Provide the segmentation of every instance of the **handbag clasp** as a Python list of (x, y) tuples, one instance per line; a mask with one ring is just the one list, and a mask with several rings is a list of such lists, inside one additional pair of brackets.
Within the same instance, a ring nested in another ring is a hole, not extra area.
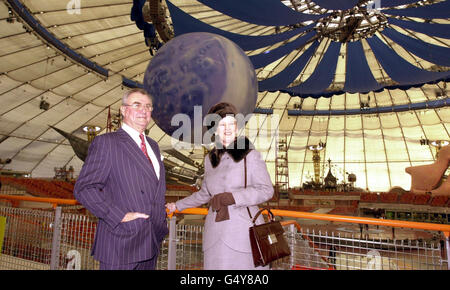
[(278, 242), (275, 234), (271, 234), (267, 236), (269, 237), (268, 238), (269, 244), (273, 244)]

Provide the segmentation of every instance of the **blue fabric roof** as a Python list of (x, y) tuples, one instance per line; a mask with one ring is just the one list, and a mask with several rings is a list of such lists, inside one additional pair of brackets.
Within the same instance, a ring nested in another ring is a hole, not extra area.
[(290, 25), (309, 20), (316, 20), (326, 15), (316, 15), (299, 13), (286, 6), (278, 0), (228, 0), (224, 1), (204, 0), (197, 0), (200, 2), (222, 13), (237, 19), (254, 24), (271, 26)]
[(331, 10), (344, 10), (353, 8), (357, 3), (358, 5), (359, 0), (316, 0), (312, 1), (314, 2), (320, 6), (320, 7)]
[(341, 43), (337, 42), (331, 42), (327, 50), (322, 59), (318, 65), (315, 70), (307, 80), (301, 84), (297, 86), (287, 88), (282, 90), (290, 94), (299, 95), (306, 97), (308, 96), (315, 97), (320, 97), (325, 90), (329, 87), (333, 80), (336, 69), (337, 62), (341, 46)]
[(393, 87), (397, 88), (406, 89), (413, 86), (420, 86), (429, 82), (433, 82), (441, 80), (445, 80), (450, 76), (450, 72), (434, 72), (421, 69), (409, 63), (400, 56), (392, 49), (385, 44), (377, 37), (373, 36), (367, 40), (375, 56), (383, 68), (391, 78), (400, 85)]
[(241, 47), (245, 51), (272, 45), (288, 39), (294, 36), (313, 28), (314, 24), (277, 34), (258, 36), (250, 36), (233, 33), (219, 29), (196, 19), (175, 6), (167, 0), (167, 4), (170, 10), (172, 18), (177, 20), (173, 25), (175, 34), (178, 35), (194, 32), (207, 32), (221, 35), (231, 40)]
[(366, 93), (372, 91), (377, 91), (382, 89), (382, 85), (379, 84), (374, 78), (369, 66), (365, 55), (363, 49), (361, 42), (357, 41), (358, 42), (353, 42), (347, 43), (347, 51), (346, 66), (347, 68), (345, 82), (344, 91), (351, 93), (355, 93), (357, 92)]
[(430, 5), (423, 6), (412, 8), (394, 9), (390, 9), (382, 10), (383, 13), (393, 15), (415, 17), (432, 19), (433, 18), (449, 18), (450, 4), (450, 0), (445, 0), (445, 1)]
[(304, 53), (288, 66), (281, 72), (276, 75), (269, 78), (265, 80), (259, 82), (258, 86), (260, 91), (274, 91), (283, 89), (289, 86), (299, 75), (309, 60), (316, 50), (320, 42), (315, 41)]
[(379, 2), (375, 5), (380, 5), (381, 8), (398, 6), (401, 5), (416, 3), (419, 0), (380, 0), (382, 1), (377, 1)]
[(433, 63), (437, 64), (441, 66), (450, 66), (450, 48), (436, 45), (425, 42), (408, 36), (398, 32), (391, 28), (385, 28), (382, 33), (401, 46), (407, 50), (421, 58)]
[[(367, 93), (371, 91), (380, 91), (384, 89), (406, 89), (449, 79), (450, 71), (437, 72), (422, 69), (404, 59), (376, 36), (366, 39), (379, 63), (396, 84), (379, 83), (374, 77), (371, 69), (361, 41), (346, 42), (346, 67), (344, 88), (339, 90), (329, 90), (334, 79), (341, 43), (332, 41), (328, 38), (317, 34), (314, 23), (299, 28), (286, 30), (282, 33), (258, 36), (252, 36), (229, 32), (212, 26), (187, 14), (167, 0), (174, 27), (175, 35), (193, 32), (207, 32), (219, 34), (232, 40), (245, 51), (266, 48), (263, 52), (249, 57), (255, 69), (264, 67), (291, 53), (295, 50), (301, 50), (302, 54), (277, 74), (258, 82), (259, 91), (280, 91), (288, 93), (292, 96), (309, 97), (328, 97), (345, 93)], [(308, 19), (317, 19), (326, 15), (310, 15), (300, 13), (286, 6), (278, 0), (230, 0), (224, 1), (198, 0), (203, 4), (231, 17), (254, 24), (272, 26), (287, 26), (302, 22)], [(443, 67), (450, 66), (449, 48), (425, 42), (405, 33), (404, 28), (437, 37), (450, 38), (450, 30), (447, 24), (428, 23), (410, 19), (406, 20), (387, 17), (390, 26), (384, 29), (381, 33), (417, 57)], [(373, 8), (380, 8), (379, 12), (394, 15), (401, 15), (428, 19), (449, 17), (450, 0), (434, 4), (411, 8), (384, 9), (417, 2), (417, 0), (384, 0), (376, 3)], [(300, 75), (315, 54), (318, 47), (325, 40), (329, 42), (324, 47), (324, 56), (310, 77), (296, 87), (291, 85)], [(330, 10), (351, 9), (360, 2), (356, 0), (318, 0), (313, 3)], [(268, 47), (281, 43), (284, 43), (271, 51)], [(401, 33), (396, 30), (396, 26), (401, 28)], [(308, 47), (304, 51), (301, 47)]]
[(288, 110), (288, 116), (310, 116), (321, 115), (325, 116), (336, 115), (351, 115), (372, 114), (394, 112), (406, 111), (413, 110), (432, 109), (450, 106), (450, 98), (446, 98), (444, 99), (440, 99), (417, 103), (401, 105), (380, 107), (361, 109), (328, 110)]
[(450, 38), (450, 25), (446, 24), (429, 23), (423, 22), (419, 22), (403, 20), (392, 18), (388, 18), (388, 23), (396, 25), (400, 27), (408, 29), (425, 34), (429, 36), (434, 36), (444, 38)]
[(255, 55), (249, 57), (255, 69), (265, 66), (273, 62), (289, 53), (294, 50), (299, 48), (303, 46), (316, 35), (316, 31), (312, 31), (301, 37), (297, 38), (297, 39), (270, 51), (268, 51)]

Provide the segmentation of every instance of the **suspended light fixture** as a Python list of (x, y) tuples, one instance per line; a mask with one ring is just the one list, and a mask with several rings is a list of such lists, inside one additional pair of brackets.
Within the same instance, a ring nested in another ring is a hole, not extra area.
[(41, 97), (41, 100), (39, 106), (40, 109), (46, 111), (49, 109), (50, 104), (46, 101), (45, 102), (44, 97)]
[(82, 128), (84, 132), (86, 132), (88, 139), (88, 141), (92, 141), (97, 135), (101, 130), (101, 127), (97, 126), (89, 125), (87, 125)]
[(445, 140), (434, 140), (436, 141), (431, 141), (431, 143), (430, 144), (435, 147), (439, 150), (443, 147), (449, 145), (449, 141)]

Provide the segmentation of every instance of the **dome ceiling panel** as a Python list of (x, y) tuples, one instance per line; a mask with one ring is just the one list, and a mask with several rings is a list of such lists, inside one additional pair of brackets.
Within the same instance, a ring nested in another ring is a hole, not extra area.
[[(78, 109), (73, 113), (58, 122), (56, 127), (67, 132), (70, 132), (80, 127), (105, 109), (106, 108), (96, 106), (92, 104), (86, 104)], [(55, 130), (50, 130), (53, 131)]]
[(13, 88), (3, 94), (2, 99), (4, 103), (4, 106), (0, 106), (0, 114), (2, 115), (29, 101), (33, 99), (38, 95), (42, 93), (42, 90), (36, 89), (29, 85), (25, 84), (24, 85), (20, 85)]
[[(153, 121), (150, 125), (149, 123), (150, 130), (149, 128), (149, 135), (154, 136), (154, 139), (159, 141), (160, 140), (166, 135)], [(171, 148), (171, 144), (166, 143), (168, 142), (172, 143), (172, 140), (166, 138), (166, 142), (165, 144), (163, 143), (167, 150), (167, 146), (170, 145)]]
[[(449, 126), (450, 120), (450, 108), (448, 107), (445, 107), (437, 109), (437, 113), (442, 121), (440, 122), (442, 122), (444, 126)], [(448, 128), (447, 131), (448, 132), (449, 132)]]
[(364, 130), (368, 130), (379, 129), (380, 127), (380, 120), (378, 117), (370, 115), (363, 115), (362, 117), (362, 121)]
[(263, 94), (261, 99), (257, 101), (257, 103), (259, 107), (268, 108), (272, 108), (273, 105), (276, 98), (279, 96), (280, 92), (268, 92)]
[(364, 144), (363, 139), (359, 138), (348, 138), (347, 140), (346, 138), (345, 155), (345, 161), (349, 163), (358, 162), (360, 161), (361, 156), (364, 156)]
[(125, 58), (120, 59), (114, 62), (110, 65), (108, 67), (113, 71), (120, 71), (124, 69), (132, 69), (134, 65), (135, 66), (140, 65), (143, 63), (148, 63), (149, 59), (148, 51), (143, 51), (140, 49), (136, 49), (136, 52), (132, 53), (128, 53), (130, 54)]
[[(316, 104), (316, 109), (319, 110), (329, 110), (330, 108), (330, 99), (324, 98), (318, 98)], [(287, 95), (286, 93), (285, 95)]]
[(52, 89), (53, 92), (62, 96), (71, 96), (76, 93), (92, 86), (103, 80), (99, 77), (94, 76), (90, 73), (86, 73), (77, 77), (66, 81), (60, 85), (56, 86)]
[(347, 109), (358, 108), (360, 107), (361, 99), (359, 93), (354, 94), (348, 93), (347, 93), (343, 96), (345, 96), (345, 108)]
[(67, 38), (65, 42), (69, 47), (80, 48), (86, 47), (97, 44), (101, 44), (109, 40), (114, 40), (114, 39), (128, 36), (138, 32), (137, 28), (131, 24), (124, 27), (118, 27), (107, 30), (98, 31), (72, 37), (69, 39)]
[(90, 86), (86, 87), (72, 95), (73, 96), (70, 97), (83, 103), (91, 102), (99, 106), (106, 107), (110, 105), (113, 100), (122, 98), (118, 94), (117, 96), (117, 91), (114, 91), (115, 87), (117, 89), (121, 84), (123, 78), (119, 75), (115, 75), (110, 77), (107, 79), (97, 78), (95, 82)]
[(298, 134), (296, 133), (307, 131), (311, 126), (312, 121), (313, 117), (311, 116), (300, 116), (295, 118), (297, 118), (297, 119), (295, 123), (295, 126), (293, 134), (296, 135)]
[[(61, 23), (54, 22), (46, 20), (47, 26), (49, 31), (60, 39), (65, 39), (69, 37), (81, 36), (82, 35), (110, 29), (128, 26), (130, 25), (129, 18), (129, 13), (121, 14), (116, 16), (112, 15), (112, 16), (106, 19), (101, 18), (87, 19), (83, 19), (77, 18), (76, 22), (72, 22), (65, 21)], [(58, 20), (62, 20), (59, 17)]]
[(47, 58), (39, 59), (32, 63), (27, 64), (23, 64), (23, 66), (17, 66), (13, 69), (8, 72), (8, 75), (16, 80), (26, 82), (34, 80), (43, 77), (45, 77), (54, 72), (57, 72), (74, 65), (66, 60), (64, 60), (64, 56), (54, 55)]
[[(2, 39), (1, 39), (3, 42), (3, 38), (9, 37), (13, 37), (18, 34), (24, 34), (26, 33), (23, 28), (23, 24), (19, 22), (15, 22), (11, 23), (8, 23), (8, 25), (4, 25), (4, 27), (2, 27)], [(0, 17), (1, 21), (6, 21), (9, 17), (8, 9), (3, 5), (0, 6), (3, 8), (0, 12)]]
[(433, 125), (440, 124), (440, 120), (439, 120), (438, 116), (434, 110), (422, 110), (418, 112), (418, 116), (419, 120), (422, 125)]
[[(114, 112), (118, 112), (122, 96), (124, 92), (122, 88), (122, 83), (120, 82), (111, 82), (110, 85), (110, 90), (106, 91), (107, 92), (102, 92), (96, 95), (92, 102), (97, 105), (105, 107), (110, 106), (113, 110), (114, 108)], [(106, 124), (106, 119), (105, 122)]]
[[(30, 49), (25, 50), (21, 50), (8, 54), (0, 56), (0, 61), (2, 64), (2, 72), (8, 72), (18, 67), (33, 63), (38, 59), (45, 59), (54, 56), (54, 52), (42, 45), (40, 46), (34, 47)], [(21, 64), (19, 65), (17, 61), (19, 59), (21, 60)]]
[(419, 121), (416, 114), (413, 112), (410, 112), (406, 113), (398, 114), (399, 121), (399, 125), (403, 128), (410, 127), (416, 127), (420, 125)]
[(22, 85), (23, 85), (23, 83), (12, 79), (5, 74), (1, 74), (0, 77), (0, 94), (4, 94)]
[[(66, 169), (67, 168), (74, 163), (70, 163), (73, 159), (72, 154), (73, 150), (70, 145), (59, 145), (52, 148), (42, 161), (37, 164), (33, 170), (40, 173), (34, 177), (45, 177), (54, 175), (55, 173), (54, 169), (61, 167), (61, 164), (66, 165)], [(76, 167), (79, 171), (82, 165), (80, 162), (76, 162)]]
[(430, 140), (448, 140), (448, 132), (446, 132), (445, 127), (441, 124), (437, 124), (433, 125), (422, 125), (426, 138)]
[(101, 3), (98, 1), (88, 1), (83, 4), (81, 0), (81, 10), (79, 14), (75, 11), (68, 12), (67, 9), (68, 2), (58, 1), (56, 0), (54, 5), (47, 8), (43, 3), (47, 1), (36, 1), (32, 0), (30, 1), (20, 1), (29, 9), (31, 14), (45, 26), (57, 25), (61, 24), (82, 22), (94, 19), (102, 19), (113, 18), (116, 16), (129, 15), (131, 7), (130, 2), (119, 1), (108, 3)]
[[(0, 121), (2, 125), (1, 133), (8, 133), (15, 130), (21, 126), (26, 122), (31, 119), (42, 111), (39, 108), (39, 100), (33, 100), (24, 104), (18, 108), (10, 111), (1, 116), (0, 117)], [(31, 136), (29, 135), (25, 135), (22, 133), (25, 136)]]
[[(345, 120), (345, 126), (347, 131), (359, 131), (362, 129), (362, 120), (361, 116), (355, 115), (351, 115), (353, 116), (347, 116)], [(357, 134), (361, 135), (360, 131), (359, 133)]]
[(380, 118), (382, 128), (385, 129), (397, 128), (399, 125), (397, 115), (394, 113), (390, 113), (388, 114), (383, 114)]
[[(409, 89), (406, 93), (406, 98), (408, 98), (408, 101), (412, 103), (417, 103), (426, 101), (429, 99), (424, 93), (424, 88), (425, 88), (430, 85), (427, 85), (421, 88), (413, 88)], [(432, 89), (436, 89), (436, 86), (432, 86), (435, 87)], [(435, 97), (433, 96), (435, 95), (431, 96), (429, 97)]]
[(9, 163), (9, 167), (13, 170), (20, 171), (31, 172), (34, 167), (46, 156), (47, 152), (51, 151), (56, 145), (51, 143), (36, 141), (32, 142), (30, 141), (23, 146), (20, 150), (13, 155), (14, 162)]
[[(37, 79), (31, 81), (30, 84), (32, 86), (43, 90), (43, 94), (48, 92), (57, 91), (60, 86), (65, 86), (66, 82), (76, 81), (77, 79), (81, 78), (84, 74), (75, 70), (68, 68), (62, 70)], [(67, 95), (68, 98), (71, 95)], [(61, 95), (60, 95), (62, 97), (66, 97)]]
[(365, 148), (366, 152), (371, 152), (371, 154), (365, 154), (364, 158), (367, 163), (376, 162), (386, 162), (386, 155), (385, 146), (383, 141), (383, 137), (382, 130), (378, 129), (368, 131), (366, 140), (371, 142), (365, 142)]
[(41, 41), (31, 36), (27, 33), (20, 33), (7, 37), (9, 38), (4, 38), (0, 39), (0, 55), (6, 55), (14, 53), (23, 50), (29, 49), (38, 46), (42, 45)]
[(116, 56), (114, 53), (124, 53), (120, 49), (125, 49), (129, 47), (133, 47), (137, 43), (141, 44), (141, 48), (146, 46), (142, 42), (142, 34), (139, 32), (134, 32), (115, 39), (111, 39), (104, 41), (99, 42), (89, 45), (78, 47), (80, 49), (76, 50), (81, 53), (81, 52), (86, 53), (86, 56), (91, 57), (98, 55), (100, 56), (106, 54), (110, 55), (109, 60), (101, 64), (106, 64), (113, 61), (117, 59), (121, 59), (125, 56), (119, 55)]
[(67, 98), (63, 98), (53, 94), (46, 94), (45, 100), (50, 104), (50, 109), (46, 111), (42, 111), (37, 115), (30, 119), (25, 123), (19, 127), (15, 130), (14, 134), (20, 134), (23, 136), (37, 137), (38, 136), (48, 129), (48, 125), (55, 125), (68, 116), (74, 113), (83, 106), (78, 102)]

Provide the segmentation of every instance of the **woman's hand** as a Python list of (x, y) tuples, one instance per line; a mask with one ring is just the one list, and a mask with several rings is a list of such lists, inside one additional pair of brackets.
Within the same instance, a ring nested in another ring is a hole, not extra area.
[(177, 210), (176, 205), (175, 203), (168, 203), (167, 202), (166, 207), (169, 212), (169, 214), (170, 214)]

